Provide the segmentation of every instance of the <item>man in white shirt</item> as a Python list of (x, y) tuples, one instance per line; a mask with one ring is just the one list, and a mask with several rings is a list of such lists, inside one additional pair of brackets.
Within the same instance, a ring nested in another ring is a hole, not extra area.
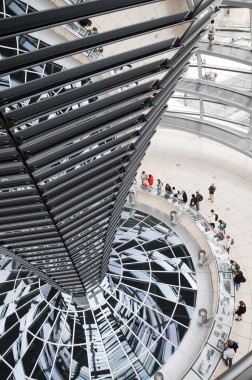
[(226, 365), (227, 366), (231, 367), (232, 365), (232, 361), (235, 354), (235, 352), (233, 348), (228, 347), (224, 350), (223, 355), (223, 359)]
[(147, 182), (148, 176), (145, 171), (142, 171), (141, 175), (141, 179), (142, 185), (146, 180)]
[(216, 214), (212, 208), (211, 210), (211, 214), (209, 216), (209, 223), (214, 230), (215, 226), (216, 219), (218, 220), (218, 215), (217, 218), (216, 218)]
[(178, 198), (179, 192), (179, 191), (174, 185), (172, 188), (173, 197)]

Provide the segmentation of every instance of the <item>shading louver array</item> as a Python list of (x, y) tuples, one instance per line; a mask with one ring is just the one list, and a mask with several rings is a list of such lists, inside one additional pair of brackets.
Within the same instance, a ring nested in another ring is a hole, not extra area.
[[(108, 0), (88, 2), (41, 11), (37, 11), (23, 1), (2, 1), (0, 32), (1, 55), (0, 68), (1, 161), (0, 202), (1, 211), (0, 230), (0, 243), (18, 260), (27, 262), (27, 266), (58, 289), (77, 294), (85, 293), (89, 286), (99, 283), (105, 275), (118, 220), (130, 186), (168, 100), (199, 37), (199, 33), (215, 10), (209, 8), (209, 2), (200, 1), (194, 9), (143, 22), (49, 46), (43, 39), (44, 30), (52, 32), (53, 27), (72, 23), (78, 19), (111, 13), (112, 17), (116, 17), (116, 12), (135, 7), (136, 11), (141, 12), (141, 7), (160, 3), (153, 0), (120, 0), (116, 2)], [(154, 43), (122, 53), (104, 57), (68, 68), (58, 63), (60, 58), (68, 57), (130, 38), (171, 28), (183, 26), (177, 36)], [(126, 64), (130, 64), (133, 69), (126, 71), (117, 70)], [(35, 38), (37, 30), (41, 30), (40, 39)]]

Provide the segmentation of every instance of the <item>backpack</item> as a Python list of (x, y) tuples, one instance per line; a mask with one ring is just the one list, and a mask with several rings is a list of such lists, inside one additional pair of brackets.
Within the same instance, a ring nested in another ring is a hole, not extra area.
[(239, 342), (237, 341), (233, 341), (234, 343), (232, 348), (233, 348), (235, 352), (236, 354), (236, 352), (239, 347)]
[(203, 201), (203, 197), (200, 193), (199, 196), (199, 201)]
[(217, 236), (219, 239), (220, 240), (224, 240), (224, 236), (223, 232), (219, 232), (217, 235)]
[(230, 244), (233, 245), (234, 243), (234, 239), (232, 237)]
[(243, 275), (240, 280), (240, 282), (245, 283), (246, 281), (246, 279)]
[(220, 223), (220, 228), (225, 229), (227, 226), (226, 222), (222, 221), (222, 223)]
[(215, 214), (215, 221), (218, 221), (218, 214)]

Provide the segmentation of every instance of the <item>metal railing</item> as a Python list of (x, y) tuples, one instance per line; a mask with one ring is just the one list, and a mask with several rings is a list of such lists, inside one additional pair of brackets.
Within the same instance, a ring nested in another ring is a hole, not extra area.
[[(224, 348), (224, 344), (230, 335), (233, 323), (233, 313), (235, 306), (235, 292), (232, 272), (228, 254), (223, 244), (218, 238), (215, 232), (201, 214), (179, 199), (173, 197), (165, 198), (165, 193), (163, 190), (159, 191), (154, 187), (146, 188), (138, 185), (137, 190), (139, 194), (143, 193), (150, 196), (154, 196), (169, 205), (178, 218), (173, 224), (179, 223), (183, 225), (183, 217), (187, 217), (185, 225), (187, 230), (190, 232), (190, 223), (187, 222), (191, 220), (193, 227), (196, 226), (200, 236), (199, 240), (204, 250), (198, 253), (204, 252), (206, 256), (199, 258), (199, 265), (209, 265), (209, 269), (213, 278), (218, 278), (219, 282), (213, 281), (213, 293), (216, 297), (214, 300), (215, 307), (209, 313), (210, 318), (205, 317), (205, 322), (199, 322), (209, 329), (205, 343), (199, 351), (189, 370), (180, 378), (185, 380), (196, 379), (201, 380), (203, 375), (205, 379), (210, 379), (214, 373), (222, 357), (222, 353)], [(194, 227), (193, 231), (195, 238), (196, 234)], [(199, 313), (204, 310), (199, 308)], [(148, 204), (146, 199), (144, 203)], [(231, 380), (231, 378), (226, 379)]]
[(226, 371), (218, 377), (217, 376), (216, 380), (251, 380), (252, 376), (252, 351), (248, 353), (241, 359), (232, 366)]

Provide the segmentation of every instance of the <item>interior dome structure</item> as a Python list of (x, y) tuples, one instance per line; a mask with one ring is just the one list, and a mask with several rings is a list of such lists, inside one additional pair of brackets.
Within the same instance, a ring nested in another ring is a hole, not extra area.
[[(210, 380), (220, 361), (224, 340), (231, 334), (235, 294), (229, 257), (225, 245), (218, 240), (217, 231), (209, 227), (209, 210), (211, 206), (227, 219), (236, 198), (225, 192), (223, 183), (231, 187), (229, 180), (222, 179), (221, 169), (231, 170), (223, 155), (223, 150), (236, 169), (232, 154), (240, 162), (244, 156), (245, 189), (250, 186), (251, 131), (251, 26), (248, 2), (227, 1), (215, 0), (0, 0), (0, 295), (0, 372), (5, 380), (149, 380)], [(201, 191), (204, 195), (201, 210), (193, 210), (184, 205), (182, 198), (171, 200), (164, 191), (164, 182), (169, 182), (188, 192)], [(215, 204), (207, 203), (207, 191), (210, 180), (218, 183)], [(152, 172), (155, 180), (148, 190), (141, 186), (141, 171)], [(231, 254), (241, 247), (239, 234), (231, 221), (227, 223), (236, 242)], [(247, 215), (247, 204), (243, 205), (245, 192), (239, 188), (242, 215)], [(208, 29), (210, 20), (215, 23), (214, 42), (210, 43)], [(239, 186), (240, 165), (233, 179), (233, 186)], [(202, 146), (197, 145), (194, 136), (202, 137)], [(241, 22), (234, 21), (234, 12), (239, 12)], [(188, 149), (197, 149), (196, 159)], [(192, 341), (195, 346), (192, 351), (188, 343)], [(156, 192), (158, 177), (161, 188)], [(202, 154), (205, 145), (209, 155)], [(250, 342), (243, 343), (243, 347), (250, 347)], [(229, 306), (224, 310), (224, 300)]]

